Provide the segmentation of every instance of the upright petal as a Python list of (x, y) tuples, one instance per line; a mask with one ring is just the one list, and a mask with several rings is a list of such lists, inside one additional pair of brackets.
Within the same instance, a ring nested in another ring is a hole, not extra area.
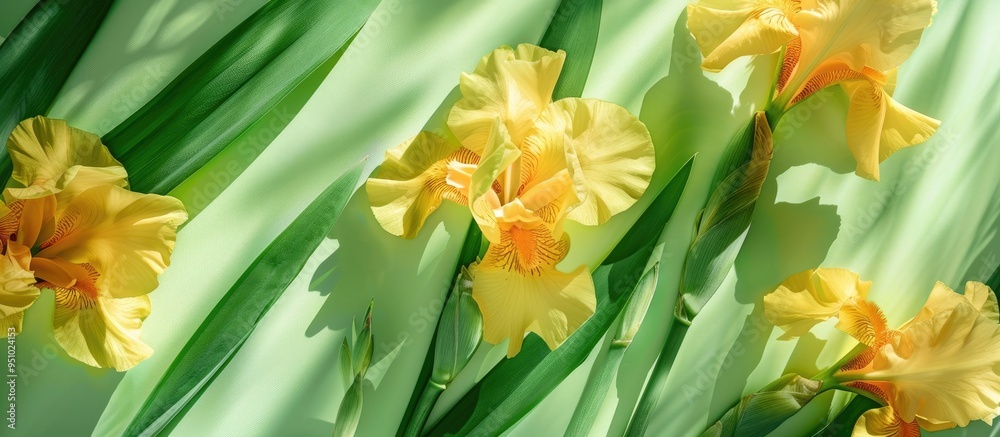
[[(12, 133), (7, 143), (10, 154), (14, 164), (13, 179), (27, 187), (15, 191), (18, 198), (34, 198), (56, 193), (62, 190), (76, 177), (100, 177), (104, 182), (125, 187), (125, 174), (121, 164), (113, 157), (97, 135), (68, 126), (65, 121), (38, 117), (21, 121)], [(78, 166), (98, 168), (98, 175), (89, 174), (78, 169), (67, 173), (72, 168)]]
[[(647, 188), (655, 167), (655, 153), (650, 135), (644, 124), (622, 107), (601, 100), (568, 98), (553, 103), (540, 118), (536, 133), (541, 139), (528, 141), (528, 143), (548, 144), (551, 149), (563, 150), (570, 161), (569, 169), (582, 183), (581, 203), (569, 212), (568, 218), (586, 225), (597, 225), (605, 223), (613, 216), (628, 209), (640, 198)], [(538, 177), (532, 177), (528, 183), (540, 181)], [(544, 162), (534, 166), (544, 168)]]
[(802, 50), (800, 58), (800, 66), (806, 75), (822, 62), (835, 59), (847, 63), (854, 71), (862, 71), (866, 66), (881, 71), (888, 71), (897, 67), (912, 54), (920, 40), (924, 29), (930, 25), (932, 17), (936, 10), (936, 0), (814, 0), (803, 4), (802, 11), (794, 16), (793, 21), (802, 39)]
[(140, 340), (141, 326), (150, 311), (150, 302), (148, 296), (142, 296), (127, 298), (111, 298), (103, 295), (95, 297), (78, 290), (56, 289), (56, 304), (54, 316), (54, 334), (57, 341), (70, 356), (88, 365), (104, 368), (113, 368), (119, 371), (128, 370), (152, 354), (152, 349)]
[(852, 436), (857, 437), (920, 437), (920, 427), (914, 422), (905, 422), (898, 416), (892, 408), (888, 406), (867, 411), (860, 417), (855, 425)]
[(797, 1), (791, 0), (701, 0), (696, 4), (688, 6), (688, 27), (695, 38), (705, 59), (702, 64), (703, 68), (710, 71), (719, 71), (735, 59), (744, 56), (774, 53), (784, 45), (797, 37), (798, 33), (790, 19), (797, 11)]
[(520, 144), (530, 131), (536, 119), (551, 101), (553, 92), (565, 59), (564, 51), (554, 52), (529, 44), (521, 44), (515, 49), (504, 45), (483, 58), (472, 74), (463, 74), (460, 80), (461, 99), (457, 102), (449, 115), (448, 126), (465, 147), (477, 153), (482, 153), (492, 132), (493, 120), (499, 117), (507, 129), (513, 144)]
[(781, 283), (778, 288), (764, 297), (764, 312), (767, 319), (785, 331), (780, 339), (792, 339), (803, 335), (815, 325), (838, 315), (845, 303), (854, 298), (865, 300), (872, 281), (862, 281), (859, 275), (844, 269), (829, 268), (812, 269), (791, 276)]
[(388, 151), (376, 177), (367, 180), (366, 190), (373, 213), (384, 229), (392, 234), (409, 238), (416, 236), (428, 216), (439, 207), (444, 198), (460, 204), (466, 204), (467, 188), (458, 187), (448, 181), (450, 166), (475, 166), (479, 161), (479, 157), (467, 149), (455, 147), (442, 138), (430, 132), (422, 132), (416, 136)]
[(484, 258), (474, 269), (473, 296), (483, 313), (485, 341), (495, 344), (509, 338), (508, 357), (513, 357), (519, 352), (526, 332), (536, 332), (551, 349), (555, 349), (592, 315), (596, 307), (596, 299), (592, 278), (585, 265), (569, 273), (560, 272), (555, 267), (566, 255), (569, 245), (568, 236), (556, 241), (543, 225), (529, 231), (514, 227), (503, 233), (500, 244), (491, 244)]
[[(23, 312), (34, 303), (40, 293), (35, 285), (36, 281), (33, 272), (29, 270), (30, 252), (28, 248), (12, 241), (6, 248), (6, 252), (0, 259), (0, 300), (0, 319), (6, 320), (0, 326), (4, 328), (14, 327), (15, 332), (20, 332)], [(2, 333), (7, 334), (7, 329), (3, 329)]]
[(115, 297), (132, 297), (146, 294), (158, 286), (157, 278), (169, 264), (169, 259), (175, 243), (177, 228), (188, 218), (183, 203), (173, 197), (135, 193), (115, 186), (103, 185), (86, 191), (74, 199), (60, 216), (53, 236), (41, 246), (42, 250), (36, 256), (42, 258), (61, 258), (71, 263), (93, 265), (100, 274), (99, 287)]
[[(471, 176), (469, 192), (470, 204), (470, 211), (486, 238), (492, 242), (499, 242), (500, 236), (495, 212), (504, 204), (514, 200), (497, 197), (509, 188), (497, 180), (516, 166), (519, 173), (520, 168), (517, 162), (522, 156), (520, 149), (511, 141), (504, 124), (498, 119), (494, 119), (492, 123), (479, 166)], [(518, 183), (509, 180), (508, 183)]]
[(867, 369), (845, 372), (840, 377), (846, 380), (856, 380), (885, 383), (891, 386), (887, 400), (904, 421), (911, 422), (920, 417), (932, 423), (952, 422), (964, 427), (972, 420), (983, 420), (989, 423), (995, 416), (1000, 400), (1000, 367), (1000, 325), (985, 316), (969, 302), (962, 302), (952, 310), (937, 314), (933, 318), (913, 324), (903, 331), (900, 337), (882, 348)]

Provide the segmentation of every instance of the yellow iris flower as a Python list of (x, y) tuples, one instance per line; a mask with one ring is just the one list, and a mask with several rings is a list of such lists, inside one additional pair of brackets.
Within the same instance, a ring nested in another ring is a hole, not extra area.
[(152, 350), (140, 340), (141, 324), (150, 311), (148, 293), (158, 286), (157, 278), (169, 264), (178, 226), (188, 218), (184, 207), (176, 198), (129, 192), (125, 169), (111, 155), (98, 136), (69, 126), (64, 121), (38, 117), (22, 121), (12, 133), (7, 144), (14, 166), (11, 185), (4, 192), (4, 205), (0, 206), (0, 241), (3, 251), (0, 267), (3, 284), (0, 294), (0, 330), (20, 333), (25, 310), (33, 304), (43, 288), (55, 292), (54, 334), (57, 341), (70, 356), (89, 365), (127, 370), (152, 354)]
[(783, 62), (776, 86), (774, 102), (783, 112), (824, 87), (840, 84), (850, 99), (847, 120), (847, 144), (857, 163), (857, 175), (878, 181), (880, 163), (898, 150), (926, 141), (936, 130), (941, 122), (905, 107), (892, 99), (896, 70), (912, 53), (936, 11), (936, 0), (702, 0), (688, 8), (688, 25), (705, 57), (703, 68), (717, 72), (739, 56), (769, 54), (785, 49)]
[[(838, 317), (837, 327), (851, 335), (866, 347), (831, 375), (837, 385), (866, 392), (882, 401), (885, 407), (867, 412), (857, 423), (854, 432), (855, 436), (920, 436), (920, 428), (931, 431), (967, 425), (975, 419), (990, 423), (1000, 412), (1000, 322), (996, 297), (988, 286), (977, 282), (967, 282), (964, 294), (958, 294), (942, 283), (937, 283), (924, 306), (916, 316), (898, 329), (891, 329), (878, 306), (866, 299), (868, 283), (860, 281), (856, 274), (840, 269), (818, 269), (791, 277), (765, 298), (765, 316), (785, 331), (787, 338), (803, 335), (802, 324), (815, 324), (825, 318)], [(812, 277), (813, 282), (805, 281), (806, 276)]]
[(368, 180), (366, 189), (374, 215), (382, 227), (393, 234), (409, 238), (415, 236), (430, 213), (446, 200), (468, 206), (489, 244), (486, 254), (473, 268), (473, 295), (484, 316), (484, 339), (495, 344), (509, 338), (508, 357), (519, 353), (525, 332), (536, 332), (553, 350), (594, 313), (596, 302), (593, 281), (586, 265), (566, 274), (555, 267), (569, 251), (569, 239), (562, 230), (566, 218), (587, 225), (599, 225), (633, 205), (647, 188), (655, 163), (652, 141), (644, 124), (622, 107), (600, 100), (572, 98), (552, 102), (552, 95), (566, 55), (525, 43), (515, 48), (503, 46), (483, 58), (472, 74), (463, 74), (459, 83), (462, 96), (449, 113), (448, 127), (461, 145), (455, 145), (433, 133), (423, 132), (388, 152), (377, 176)]

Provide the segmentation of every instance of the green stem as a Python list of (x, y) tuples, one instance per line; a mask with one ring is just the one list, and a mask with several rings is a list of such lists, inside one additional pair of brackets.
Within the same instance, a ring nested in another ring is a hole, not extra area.
[(412, 417), (403, 433), (404, 437), (419, 437), (438, 399), (446, 388), (446, 386), (437, 383), (430, 379), (422, 391), (415, 408)]
[(655, 364), (652, 373), (629, 425), (625, 435), (629, 437), (639, 437), (644, 435), (653, 412), (666, 386), (666, 380), (678, 351), (686, 335), (689, 325), (675, 317), (667, 335), (667, 339)]
[(567, 437), (589, 435), (597, 416), (609, 390), (614, 381), (628, 345), (613, 343), (608, 351), (605, 362), (600, 368), (595, 376), (589, 379), (565, 434)]

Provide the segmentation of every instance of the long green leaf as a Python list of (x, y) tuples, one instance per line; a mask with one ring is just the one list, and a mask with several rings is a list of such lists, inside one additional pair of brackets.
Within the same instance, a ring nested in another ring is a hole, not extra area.
[(583, 362), (618, 317), (650, 265), (651, 258), (659, 258), (654, 254), (655, 244), (672, 214), (687, 182), (693, 159), (685, 164), (662, 190), (621, 241), (618, 246), (634, 247), (636, 241), (645, 242), (632, 255), (613, 262), (606, 262), (592, 272), (598, 301), (596, 313), (558, 348), (552, 351), (536, 336), (528, 336), (519, 354), (513, 358), (502, 360), (452, 408), (429, 434), (433, 436), (450, 434), (497, 435), (515, 423), (543, 399)]
[(256, 259), (223, 297), (180, 352), (131, 422), (124, 435), (129, 436), (153, 436), (181, 415), (185, 406), (196, 398), (236, 353), (253, 331), (262, 318), (302, 269), (308, 259), (326, 236), (343, 210), (362, 174), (363, 161), (335, 181), (292, 222)]
[(301, 0), (272, 0), (209, 49), (150, 101), (103, 138), (104, 142), (128, 170), (132, 187), (135, 191), (165, 194), (205, 164), (271, 109), (296, 86), (346, 45), (365, 22), (380, 1), (373, 0), (331, 1)]
[(879, 403), (865, 396), (857, 395), (851, 401), (833, 420), (812, 436), (815, 437), (851, 437), (856, 423), (861, 416), (867, 411), (882, 407)]
[[(27, 118), (46, 114), (56, 96), (92, 39), (112, 4), (112, 0), (92, 0), (88, 1), (47, 1), (39, 2), (0, 45), (0, 134), (4, 142), (18, 123)], [(12, 171), (12, 164), (6, 149), (0, 146), (0, 180), (7, 181)]]
[(713, 192), (700, 217), (695, 239), (685, 261), (680, 290), (681, 309), (679, 315), (689, 321), (695, 317), (717, 290), (732, 266), (742, 244), (742, 239), (748, 229), (760, 191), (768, 172), (773, 150), (772, 133), (764, 112), (758, 112), (752, 122), (733, 139), (726, 158), (720, 168)]

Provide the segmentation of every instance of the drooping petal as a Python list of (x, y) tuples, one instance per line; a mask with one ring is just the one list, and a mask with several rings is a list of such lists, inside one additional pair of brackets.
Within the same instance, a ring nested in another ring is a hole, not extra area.
[(770, 54), (779, 50), (782, 46), (796, 38), (798, 33), (790, 19), (797, 11), (797, 2), (790, 0), (701, 0), (696, 4), (688, 6), (688, 27), (695, 38), (705, 59), (702, 64), (703, 68), (710, 71), (718, 71), (737, 58), (750, 55)]
[(932, 423), (952, 422), (964, 427), (972, 420), (983, 420), (989, 423), (996, 415), (997, 407), (1000, 403), (1000, 376), (997, 372), (1000, 361), (1000, 325), (988, 318), (966, 300), (952, 310), (937, 314), (933, 318), (913, 324), (903, 331), (899, 338), (881, 348), (868, 368), (844, 372), (841, 378), (887, 384), (892, 387), (887, 393), (887, 400), (904, 421), (913, 422), (918, 416)]
[(42, 258), (61, 258), (71, 263), (81, 264), (90, 263), (100, 273), (99, 286), (113, 297), (132, 297), (146, 294), (158, 286), (157, 278), (169, 264), (169, 259), (175, 243), (177, 227), (188, 219), (183, 203), (173, 197), (135, 193), (115, 186), (103, 185), (86, 191), (75, 198), (60, 216), (53, 236), (41, 246), (42, 250), (36, 256)]
[(113, 368), (119, 371), (128, 370), (152, 354), (152, 349), (140, 340), (142, 322), (150, 313), (150, 302), (147, 296), (124, 298), (111, 298), (103, 295), (95, 297), (78, 290), (56, 289), (56, 304), (54, 316), (54, 334), (57, 341), (70, 356), (88, 365), (104, 368)]
[(388, 151), (376, 177), (367, 180), (366, 190), (373, 213), (384, 229), (392, 234), (409, 238), (416, 236), (428, 216), (439, 207), (444, 198), (460, 204), (467, 204), (467, 190), (448, 182), (449, 166), (475, 166), (479, 160), (478, 156), (466, 149), (455, 147), (439, 136), (429, 132), (421, 133)]
[[(582, 202), (569, 212), (568, 218), (586, 225), (598, 225), (607, 222), (612, 216), (628, 209), (640, 198), (647, 188), (655, 167), (655, 154), (650, 135), (644, 124), (636, 117), (620, 106), (599, 100), (568, 98), (553, 103), (543, 114), (537, 125), (538, 140), (529, 140), (528, 143), (547, 144), (550, 149), (563, 150), (574, 178), (582, 184), (580, 196)], [(532, 183), (541, 182), (551, 168), (558, 168), (558, 164), (546, 164), (545, 158), (558, 162), (558, 158), (526, 153), (526, 164), (532, 175), (526, 179), (528, 189)]]
[(845, 302), (838, 312), (838, 322), (836, 326), (839, 330), (849, 334), (861, 343), (873, 348), (878, 347), (879, 340), (889, 328), (886, 318), (879, 307), (873, 302), (856, 297), (852, 297)]
[[(33, 304), (40, 294), (39, 290), (35, 285), (36, 280), (33, 272), (29, 270), (30, 256), (30, 249), (13, 241), (6, 247), (6, 252), (0, 259), (0, 309), (0, 319), (6, 320), (0, 324), (2, 328), (13, 327), (18, 334), (21, 329), (21, 321), (23, 317), (23, 312)], [(6, 334), (7, 329), (1, 331)]]
[(844, 304), (854, 297), (860, 300), (866, 299), (872, 281), (862, 281), (859, 275), (844, 269), (830, 268), (821, 268), (806, 271), (790, 276), (775, 290), (764, 297), (764, 307), (765, 317), (775, 325), (785, 330), (780, 339), (790, 339), (802, 336), (815, 325), (838, 315)]
[[(77, 177), (98, 178), (104, 183), (109, 183), (120, 186), (126, 186), (125, 173), (120, 163), (113, 157), (97, 135), (68, 126), (66, 121), (37, 117), (22, 121), (14, 130), (8, 141), (8, 149), (14, 164), (12, 178), (27, 188), (14, 190), (12, 194), (23, 199), (40, 197), (60, 192)], [(94, 173), (77, 169), (70, 173), (69, 169), (79, 166), (95, 168)]]
[(878, 164), (899, 150), (924, 142), (938, 129), (940, 122), (903, 106), (890, 97), (878, 82), (871, 80), (852, 80), (841, 83), (850, 99), (847, 121), (847, 139), (848, 145), (857, 162), (857, 174), (863, 177), (879, 180)]
[(530, 131), (536, 119), (551, 101), (553, 92), (565, 59), (564, 51), (554, 52), (529, 44), (521, 44), (515, 49), (504, 45), (483, 58), (472, 74), (463, 74), (460, 80), (461, 98), (449, 114), (448, 126), (465, 147), (481, 155), (493, 130), (493, 120), (499, 117), (509, 133), (511, 141), (515, 144), (520, 144)]
[(822, 62), (835, 59), (849, 65), (854, 71), (862, 71), (866, 66), (881, 71), (888, 71), (897, 67), (912, 54), (920, 40), (924, 28), (930, 25), (936, 6), (936, 0), (814, 0), (803, 4), (802, 11), (795, 15), (792, 19), (802, 39), (802, 50), (799, 64), (803, 74), (808, 74)]
[(920, 427), (914, 422), (905, 422), (895, 413), (892, 407), (888, 406), (867, 411), (860, 417), (855, 425), (852, 435), (855, 437), (920, 437)]
[(546, 227), (540, 226), (529, 231), (514, 227), (503, 233), (500, 244), (491, 244), (484, 258), (474, 269), (473, 296), (483, 313), (485, 341), (495, 344), (509, 338), (508, 357), (513, 357), (519, 352), (526, 332), (536, 332), (551, 349), (555, 349), (592, 315), (596, 307), (596, 299), (592, 278), (586, 266), (581, 266), (570, 273), (564, 273), (554, 268), (568, 253), (569, 242), (567, 237), (557, 240), (553, 238)]

